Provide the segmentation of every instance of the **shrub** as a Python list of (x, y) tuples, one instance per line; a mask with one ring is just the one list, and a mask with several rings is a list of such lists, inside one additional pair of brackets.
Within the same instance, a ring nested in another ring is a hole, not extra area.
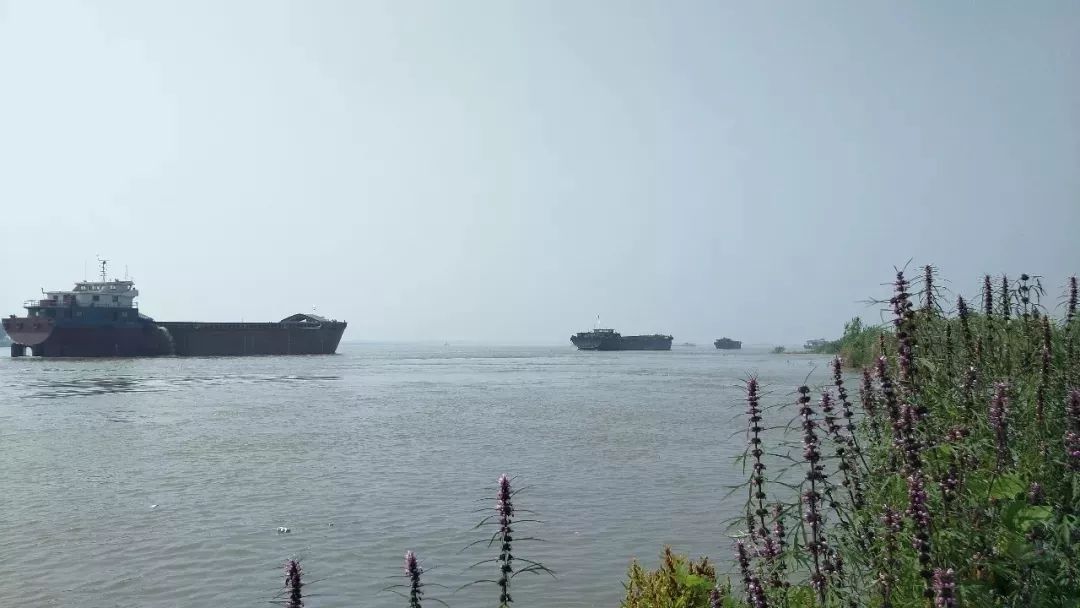
[[(674, 554), (669, 547), (665, 547), (660, 567), (655, 570), (646, 570), (635, 560), (628, 568), (625, 598), (621, 604), (622, 608), (708, 608), (712, 605), (721, 606), (735, 606), (728, 586), (719, 589), (715, 584), (716, 574), (715, 570), (706, 557), (696, 562), (684, 556)], [(720, 603), (710, 604), (711, 600)]]

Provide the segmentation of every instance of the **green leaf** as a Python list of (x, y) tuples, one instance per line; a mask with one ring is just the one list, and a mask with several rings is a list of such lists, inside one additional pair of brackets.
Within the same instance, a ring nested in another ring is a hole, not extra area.
[(918, 364), (927, 372), (931, 375), (935, 374), (937, 371), (937, 365), (929, 359), (921, 357), (917, 359)]
[(1017, 520), (1018, 513), (1027, 505), (1022, 501), (1014, 500), (1002, 505), (999, 514), (999, 519), (1006, 528), (1014, 532), (1020, 532), (1018, 525)]
[(1046, 522), (1052, 519), (1054, 515), (1053, 509), (1049, 506), (1039, 506), (1027, 505), (1019, 510), (1015, 516), (1015, 521), (1016, 529), (1026, 532), (1036, 525)]
[(1013, 498), (1025, 491), (1025, 486), (1019, 476), (1015, 474), (1009, 474), (997, 477), (992, 481), (989, 496), (995, 499)]

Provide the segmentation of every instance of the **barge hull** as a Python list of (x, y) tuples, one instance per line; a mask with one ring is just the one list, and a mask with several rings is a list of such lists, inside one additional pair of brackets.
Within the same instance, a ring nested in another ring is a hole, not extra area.
[(602, 334), (597, 332), (591, 332), (577, 335), (571, 337), (571, 342), (580, 350), (603, 351), (648, 350), (671, 350), (673, 337), (664, 335), (621, 336), (615, 333)]
[(334, 354), (347, 325), (343, 322), (325, 323), (318, 327), (306, 327), (283, 323), (209, 323), (187, 322), (156, 322), (171, 335), (173, 353), (178, 356), (236, 356), (271, 355)]
[(29, 345), (32, 355), (38, 357), (135, 357), (158, 356), (171, 354), (167, 337), (153, 326), (145, 327), (56, 327), (45, 340), (37, 344)]

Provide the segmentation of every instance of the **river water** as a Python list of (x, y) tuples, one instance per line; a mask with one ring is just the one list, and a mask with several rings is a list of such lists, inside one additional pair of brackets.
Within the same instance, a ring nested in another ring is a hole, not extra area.
[(0, 352), (0, 606), (262, 606), (281, 601), (283, 560), (299, 558), (305, 571), (306, 607), (405, 606), (406, 602), (384, 588), (401, 582), (402, 553), (412, 548), (427, 569), (428, 594), (456, 607), (497, 604), (491, 585), (460, 586), (497, 575), (494, 564), (469, 565), (495, 556), (495, 548), (465, 546), (486, 535), (473, 527), (494, 506), (493, 487), (500, 472), (515, 476), (518, 509), (534, 510), (541, 523), (520, 523), (517, 537), (540, 537), (514, 546), (516, 556), (545, 563), (558, 578), (522, 575), (513, 582), (515, 605), (533, 607), (618, 606), (626, 567), (634, 557), (654, 566), (664, 544), (693, 555), (709, 554), (726, 566), (731, 552), (725, 524), (739, 512), (743, 494), (728, 497), (728, 486), (745, 478), (733, 460), (745, 447), (741, 381), (752, 371), (773, 391), (772, 401), (790, 401), (794, 386), (826, 379), (826, 358), (684, 347), (668, 352), (584, 353), (568, 347), (506, 347), (344, 343), (337, 356), (102, 360), (11, 359)]

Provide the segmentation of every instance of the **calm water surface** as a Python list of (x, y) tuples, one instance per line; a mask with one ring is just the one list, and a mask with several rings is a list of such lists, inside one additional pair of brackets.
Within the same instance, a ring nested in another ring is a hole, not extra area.
[(402, 553), (413, 548), (429, 570), (427, 580), (450, 588), (428, 590), (454, 607), (495, 604), (492, 589), (453, 590), (470, 580), (495, 577), (491, 563), (466, 572), (467, 566), (495, 554), (481, 547), (461, 550), (482, 535), (473, 528), (500, 472), (509, 472), (527, 487), (517, 506), (538, 511), (542, 524), (521, 524), (521, 536), (536, 534), (547, 542), (519, 544), (516, 555), (540, 561), (557, 572), (557, 580), (516, 579), (515, 606), (618, 606), (624, 570), (634, 556), (653, 565), (664, 543), (684, 553), (729, 558), (724, 521), (737, 513), (741, 497), (726, 497), (726, 486), (744, 479), (732, 458), (743, 451), (740, 380), (757, 371), (779, 401), (806, 378), (823, 381), (826, 359), (678, 347), (670, 352), (580, 353), (568, 347), (478, 347), (346, 344), (338, 356), (123, 360), (13, 360), (0, 352), (0, 604), (27, 606), (263, 606), (280, 599), (282, 561), (293, 556), (303, 561), (308, 607), (403, 606), (401, 598), (381, 590), (397, 581)]

